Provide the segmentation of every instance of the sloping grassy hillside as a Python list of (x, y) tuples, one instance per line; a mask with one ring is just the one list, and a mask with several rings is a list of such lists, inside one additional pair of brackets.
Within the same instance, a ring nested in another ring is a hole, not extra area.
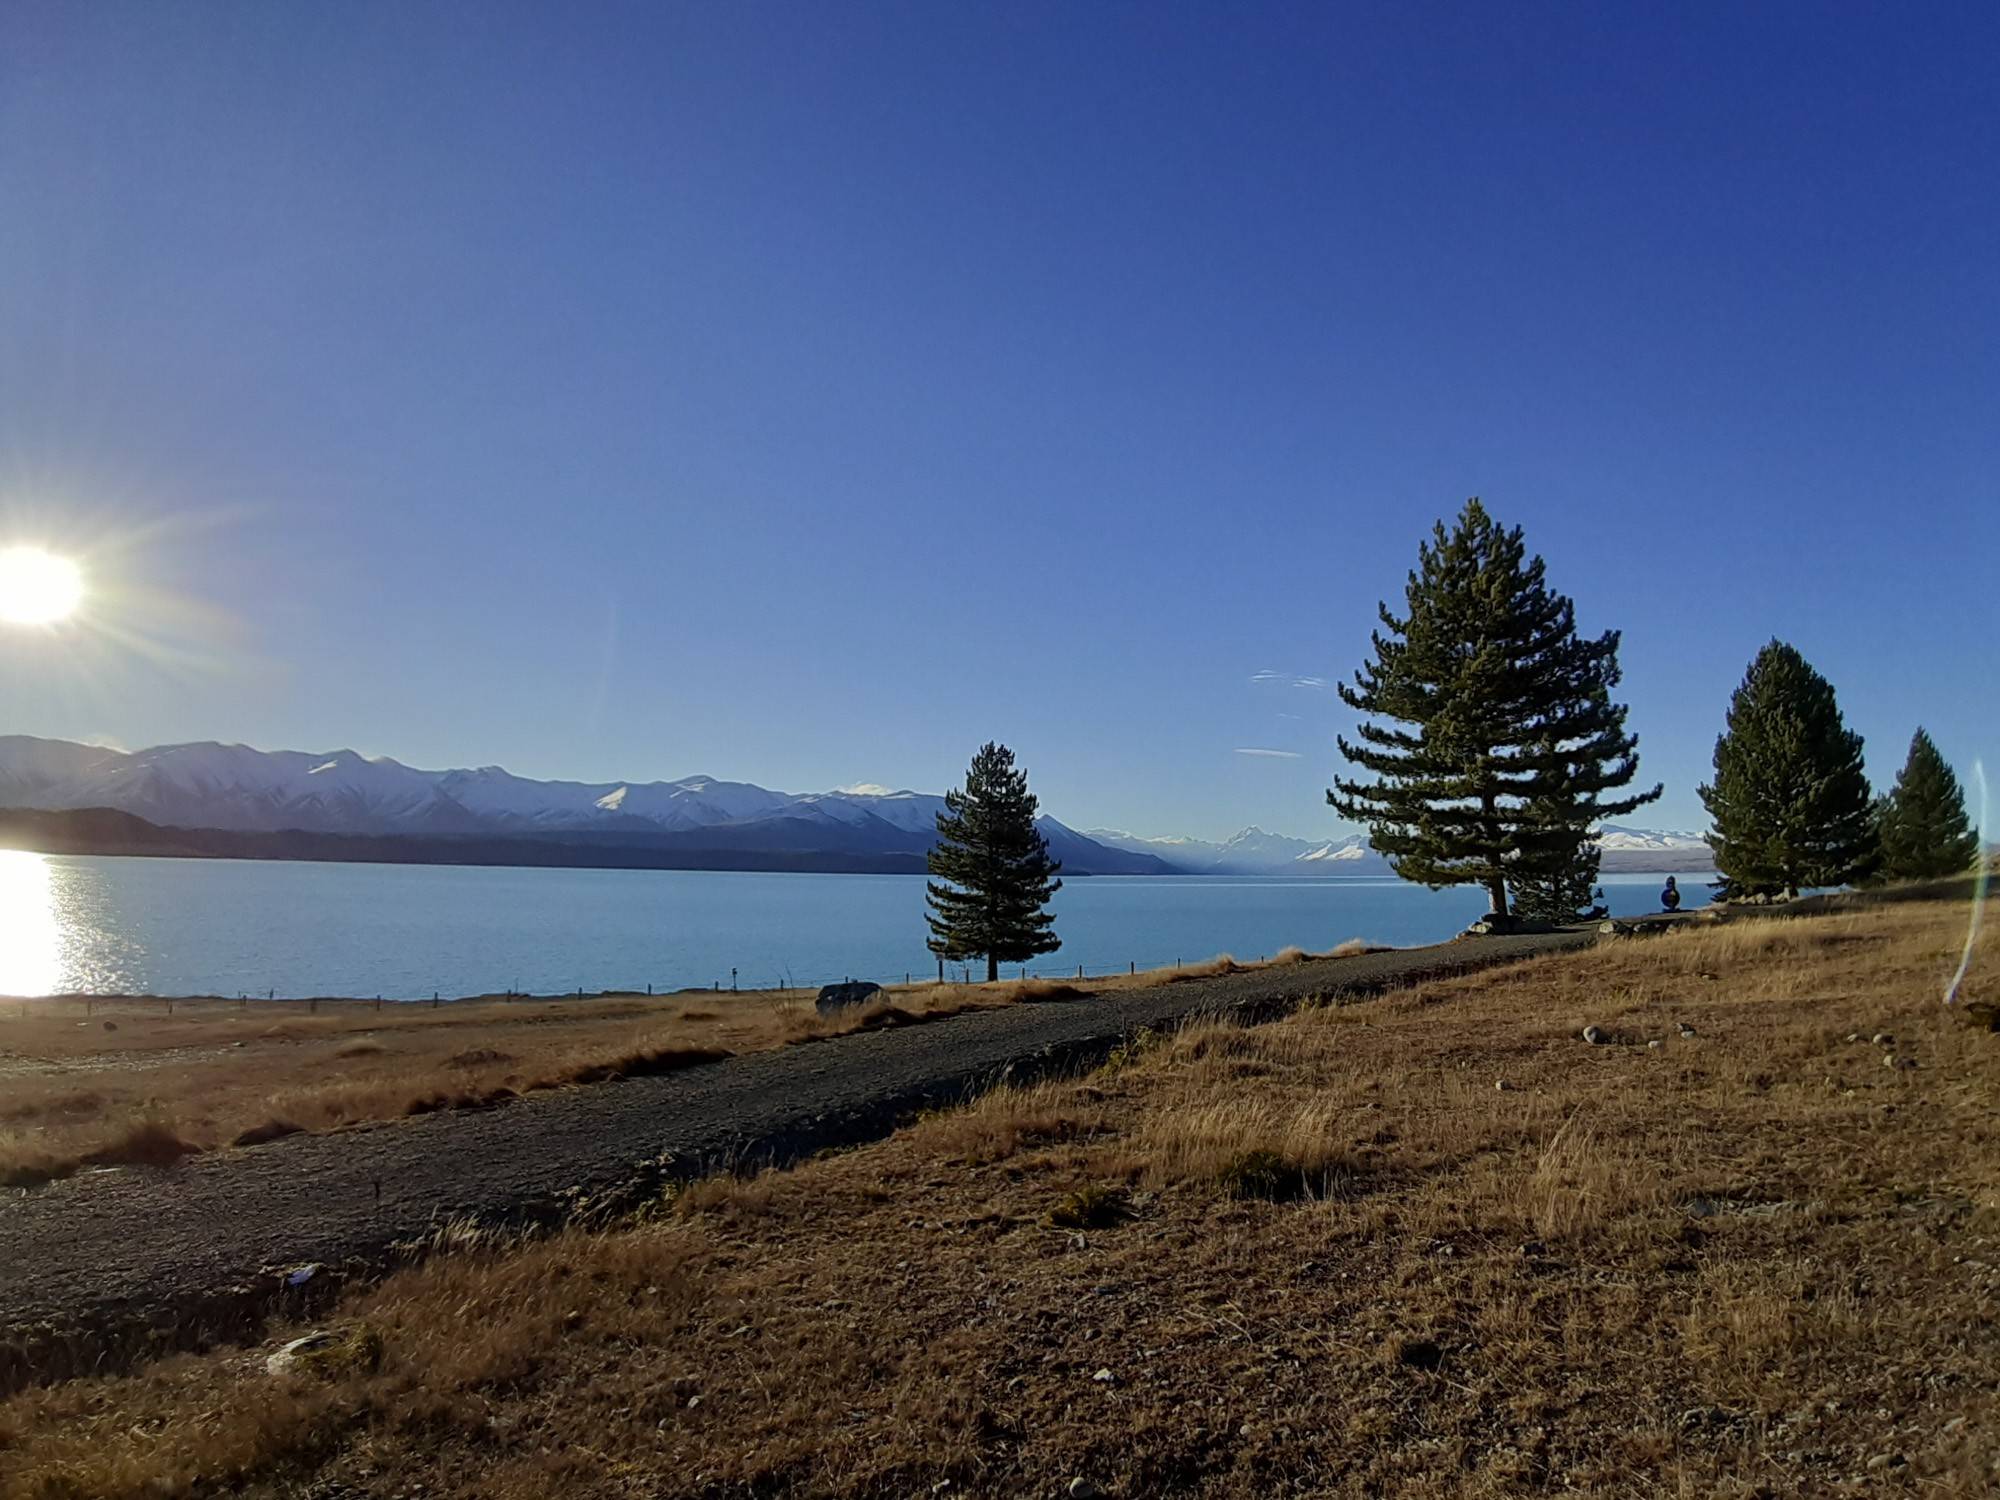
[[(266, 1348), (174, 1359), (127, 1377), (75, 1382), (0, 1403), (0, 1493), (51, 1496), (242, 1492), (275, 1495), (1514, 1495), (1990, 1494), (2000, 1477), (1993, 1392), (2000, 1347), (2000, 1036), (1974, 1031), (1937, 1003), (1965, 935), (1965, 908), (1935, 903), (1808, 920), (1741, 923), (1610, 945), (1249, 1030), (1210, 1025), (1136, 1044), (1099, 1073), (918, 1121), (891, 1140), (781, 1173), (696, 1185), (632, 1228), (521, 1245), (467, 1243), (336, 1308), (329, 1351), (286, 1375), (266, 1371)], [(1973, 992), (1993, 998), (1996, 949), (1990, 937), (1974, 969)]]

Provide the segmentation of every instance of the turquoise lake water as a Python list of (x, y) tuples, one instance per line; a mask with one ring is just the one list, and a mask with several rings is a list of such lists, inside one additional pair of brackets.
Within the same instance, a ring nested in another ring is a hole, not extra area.
[[(763, 987), (861, 977), (887, 982), (936, 970), (925, 948), (922, 876), (535, 869), (49, 856), (0, 851), (0, 995), (68, 993), (347, 995), (422, 998), (511, 990), (539, 993), (698, 986)], [(1198, 961), (1224, 952), (1252, 960), (1291, 944), (1322, 950), (1352, 937), (1401, 947), (1446, 939), (1486, 910), (1484, 894), (1466, 889), (1433, 893), (1390, 878), (1096, 877), (1069, 880), (1056, 900), (1061, 951), (1027, 966), (1032, 974), (1059, 975)], [(1661, 875), (1605, 877), (1611, 910), (1621, 915), (1657, 910)], [(1704, 876), (1679, 876), (1688, 907), (1707, 901)]]

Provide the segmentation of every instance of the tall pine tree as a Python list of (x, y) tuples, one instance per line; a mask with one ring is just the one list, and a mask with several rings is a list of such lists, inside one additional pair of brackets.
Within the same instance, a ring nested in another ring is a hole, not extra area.
[(1879, 856), (1860, 736), (1846, 728), (1831, 685), (1790, 645), (1774, 640), (1759, 652), (1732, 698), (1724, 732), (1714, 747), (1714, 781), (1698, 790), (1715, 826), (1708, 836), (1725, 899), (1790, 895), (1808, 887), (1845, 885), (1870, 873)]
[(1978, 837), (1969, 825), (1960, 783), (1924, 729), (1916, 729), (1905, 764), (1879, 810), (1878, 829), (1882, 860), (1879, 874), (1888, 879), (1924, 879), (1962, 873), (1971, 868), (1978, 852)]
[(1661, 788), (1609, 798), (1637, 775), (1636, 738), (1624, 730), (1626, 709), (1609, 697), (1619, 680), (1616, 631), (1588, 640), (1577, 635), (1572, 601), (1547, 587), (1543, 559), (1527, 556), (1520, 529), (1502, 528), (1474, 497), (1449, 531), (1439, 521), (1406, 584), (1404, 617), (1380, 605), (1382, 626), (1372, 637), (1375, 658), (1338, 689), (1347, 705), (1394, 723), (1361, 722), (1356, 744), (1340, 738), (1341, 754), (1377, 778), (1371, 782), (1336, 779), (1327, 800), (1343, 816), (1368, 826), (1371, 846), (1404, 878), (1433, 887), (1482, 884), (1498, 914), (1508, 912), (1508, 881), (1523, 878), (1552, 910), (1574, 890), (1584, 866), (1595, 876), (1595, 849), (1587, 837), (1599, 818), (1624, 815), (1659, 796)]
[(1059, 864), (1050, 858), (1046, 842), (1035, 826), (1038, 801), (1028, 790), (1026, 772), (1015, 768), (1013, 753), (1005, 746), (989, 742), (974, 756), (963, 788), (945, 793), (946, 810), (936, 816), (938, 842), (928, 854), (928, 873), (949, 884), (927, 883), (929, 951), (946, 961), (986, 958), (988, 982), (997, 979), (1000, 962), (1019, 963), (1060, 948), (1046, 904), (1061, 887)]

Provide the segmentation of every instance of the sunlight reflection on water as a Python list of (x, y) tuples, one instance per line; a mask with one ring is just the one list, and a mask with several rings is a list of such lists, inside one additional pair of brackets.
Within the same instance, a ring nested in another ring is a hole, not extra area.
[(61, 957), (62, 942), (50, 865), (45, 856), (34, 853), (0, 850), (0, 994), (15, 996), (42, 996), (57, 990), (62, 968)]
[(129, 988), (134, 977), (131, 960), (143, 951), (132, 937), (119, 931), (115, 910), (107, 908), (102, 876), (75, 861), (31, 852), (0, 850), (0, 996), (29, 998), (82, 992), (113, 993)]

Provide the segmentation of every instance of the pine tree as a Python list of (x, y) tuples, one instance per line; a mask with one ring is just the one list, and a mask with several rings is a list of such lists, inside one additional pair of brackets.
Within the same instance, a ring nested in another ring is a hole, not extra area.
[(1845, 885), (1869, 874), (1879, 855), (1860, 735), (1846, 729), (1832, 686), (1792, 647), (1775, 639), (1759, 652), (1732, 698), (1724, 732), (1714, 747), (1715, 781), (1698, 789), (1715, 826), (1708, 836), (1725, 899), (1791, 894), (1808, 887)]
[(1877, 823), (1882, 859), (1881, 874), (1887, 879), (1925, 879), (1963, 873), (1972, 867), (1978, 851), (1978, 838), (1969, 825), (1960, 783), (1924, 729), (1917, 728), (1905, 763), (1889, 796), (1879, 803)]
[(1591, 640), (1577, 636), (1572, 601), (1547, 587), (1543, 559), (1527, 556), (1520, 529), (1501, 528), (1474, 497), (1449, 532), (1439, 521), (1406, 584), (1404, 618), (1380, 605), (1381, 629), (1371, 636), (1375, 659), (1337, 689), (1348, 706), (1410, 727), (1361, 722), (1356, 744), (1340, 738), (1341, 754), (1377, 778), (1369, 783), (1337, 778), (1327, 800), (1344, 817), (1368, 825), (1371, 845), (1404, 878), (1432, 887), (1483, 884), (1497, 913), (1508, 912), (1507, 882), (1524, 879), (1551, 908), (1571, 892), (1586, 860), (1594, 883), (1596, 850), (1583, 851), (1595, 822), (1654, 801), (1662, 789), (1607, 799), (1637, 775), (1636, 738), (1624, 730), (1626, 709), (1609, 698), (1620, 677), (1615, 630)]
[(988, 982), (997, 979), (1000, 962), (1019, 963), (1060, 948), (1046, 904), (1061, 888), (1060, 865), (1049, 857), (1047, 843), (1035, 826), (1038, 801), (1028, 790), (1025, 771), (1015, 769), (1013, 753), (1005, 746), (989, 742), (974, 756), (963, 789), (946, 792), (946, 810), (936, 817), (938, 841), (928, 856), (928, 873), (950, 884), (927, 883), (929, 950), (942, 959), (954, 961), (986, 957)]

